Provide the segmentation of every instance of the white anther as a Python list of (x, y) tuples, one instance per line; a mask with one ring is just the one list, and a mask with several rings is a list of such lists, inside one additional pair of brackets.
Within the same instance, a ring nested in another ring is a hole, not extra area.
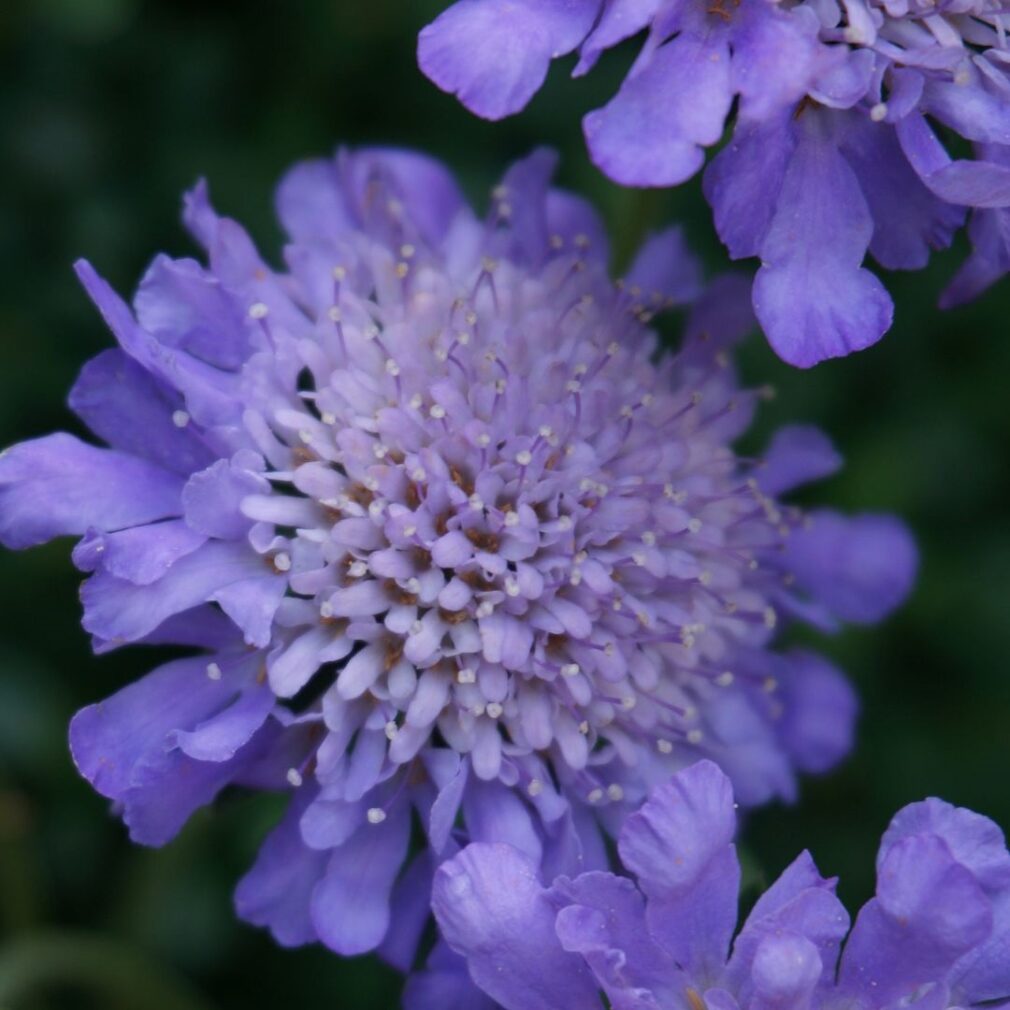
[(446, 414), (445, 408), (439, 404), (433, 404), (429, 409), (429, 415), (433, 418), (437, 420), (444, 418)]
[(765, 678), (762, 684), (762, 689), (767, 693), (772, 693), (778, 688), (778, 682), (774, 677), (770, 676)]
[(426, 480), (427, 474), (423, 467), (416, 467), (411, 473), (411, 479), (417, 482), (422, 482)]
[(506, 594), (511, 597), (517, 597), (521, 591), (517, 580), (511, 576), (507, 576), (504, 583)]
[(409, 259), (413, 257), (416, 251), (414, 245), (405, 242), (400, 248), (400, 254), (403, 259)]
[(303, 783), (303, 777), (296, 767), (288, 768), (286, 775), (287, 782), (294, 788), (299, 788)]
[(321, 419), (324, 424), (329, 426), (335, 424), (337, 419), (335, 414), (328, 412), (323, 412), (321, 415)]
[(320, 604), (319, 610), (321, 618), (328, 619), (333, 616), (333, 609), (332, 605), (329, 601), (325, 601)]
[(698, 580), (701, 585), (706, 587), (710, 585), (713, 577), (710, 571), (705, 570), (699, 573)]
[(562, 675), (566, 677), (572, 677), (577, 675), (582, 671), (578, 663), (569, 663), (563, 665), (561, 668)]
[(696, 518), (692, 518), (687, 525), (687, 529), (691, 534), (695, 534), (699, 533), (702, 527), (702, 523), (700, 519)]
[(670, 740), (661, 738), (656, 741), (656, 747), (660, 754), (667, 755), (673, 752), (673, 745)]
[(484, 447), (488, 446), (490, 443), (490, 435), (485, 432), (481, 432), (477, 437), (477, 442), (479, 446)]
[(651, 531), (646, 531), (641, 536), (642, 542), (647, 546), (651, 547), (655, 546), (657, 539), (656, 534)]
[(368, 572), (368, 566), (363, 560), (356, 560), (348, 566), (348, 574), (354, 578), (359, 578), (365, 576)]
[(559, 528), (563, 531), (569, 531), (573, 526), (573, 519), (568, 515), (561, 515), (558, 521)]
[(600, 788), (595, 788), (589, 792), (587, 796), (587, 801), (591, 804), (596, 804), (602, 801), (605, 792)]
[(538, 779), (533, 777), (526, 787), (528, 795), (534, 798), (542, 793), (543, 789), (543, 783)]
[(632, 710), (637, 704), (637, 699), (635, 695), (626, 695), (621, 700), (621, 707), (628, 711)]
[(616, 783), (612, 783), (607, 788), (607, 796), (611, 801), (618, 802), (624, 798), (624, 792), (622, 787)]
[(506, 527), (513, 527), (519, 524), (519, 516), (517, 512), (513, 511), (510, 511), (505, 514), (504, 523)]
[(573, 370), (574, 376), (579, 377), (585, 375), (588, 371), (588, 365), (584, 363), (577, 364)]
[(886, 118), (888, 111), (888, 107), (885, 102), (881, 102), (874, 105), (870, 110), (870, 117), (873, 122), (881, 122)]
[(491, 702), (486, 707), (486, 713), (490, 718), (495, 719), (499, 718), (503, 713), (504, 710), (502, 705), (497, 702)]
[(419, 620), (415, 620), (410, 627), (410, 634), (414, 636), (418, 635), (422, 632), (424, 627), (422, 622)]
[(368, 509), (369, 514), (374, 520), (382, 516), (385, 510), (385, 503), (380, 500), (374, 500), (369, 504)]
[(396, 722), (392, 720), (386, 722), (384, 728), (384, 732), (387, 738), (391, 741), (396, 737), (399, 728)]
[(640, 404), (644, 407), (649, 407), (654, 401), (654, 395), (651, 393), (646, 393), (641, 397)]
[(405, 582), (405, 587), (410, 594), (418, 594), (421, 589), (421, 582), (415, 577), (411, 577)]
[(342, 266), (333, 266), (332, 275), (335, 280), (343, 280), (346, 276), (346, 269)]
[(386, 818), (386, 813), (382, 808), (376, 807), (372, 807), (367, 810), (366, 816), (369, 823), (373, 825), (381, 824)]
[(256, 302), (251, 305), (248, 310), (248, 314), (250, 318), (257, 320), (265, 318), (269, 312), (268, 306), (262, 302)]
[(580, 381), (575, 379), (566, 381), (565, 386), (565, 390), (570, 393), (579, 393), (582, 387)]
[(494, 387), (496, 394), (501, 395), (505, 393), (507, 386), (505, 378), (500, 378), (494, 381)]
[(466, 331), (461, 331), (456, 334), (456, 339), (458, 343), (462, 346), (467, 346), (470, 341), (470, 334)]
[(584, 720), (579, 723), (578, 727), (580, 734), (584, 735), (588, 735), (590, 731), (590, 726), (588, 721)]
[(388, 358), (385, 363), (385, 369), (388, 374), (394, 377), (400, 375), (400, 368), (397, 362), (392, 358)]
[(362, 335), (366, 340), (371, 341), (378, 337), (380, 332), (379, 328), (375, 324), (371, 324), (363, 330)]
[(578, 569), (574, 569), (569, 576), (569, 582), (572, 586), (576, 586), (580, 585), (583, 578), (582, 572)]
[(635, 565), (641, 567), (645, 567), (647, 560), (646, 556), (641, 552), (637, 551), (632, 553), (631, 558)]
[(340, 306), (334, 305), (327, 310), (327, 315), (330, 320), (335, 323), (342, 321), (342, 312)]
[(209, 679), (213, 681), (219, 681), (222, 677), (222, 671), (219, 665), (215, 662), (210, 662), (206, 668), (206, 674)]
[(607, 354), (612, 357), (618, 353), (620, 348), (618, 343), (615, 340), (608, 345), (607, 350)]
[(298, 436), (301, 442), (308, 444), (312, 442), (313, 434), (309, 429), (303, 429), (298, 432)]
[(524, 449), (518, 452), (515, 457), (516, 462), (521, 466), (528, 466), (532, 460), (532, 455), (529, 451)]
[(478, 510), (482, 510), (484, 506), (483, 500), (478, 494), (474, 493), (469, 496), (468, 503), (471, 509)]
[(445, 348), (439, 347), (434, 350), (434, 355), (437, 361), (442, 362), (447, 362), (450, 353)]
[(630, 418), (633, 416), (633, 412), (634, 408), (630, 405), (624, 404), (620, 409), (620, 416), (623, 418)]
[(474, 705), (470, 708), (471, 713), (475, 716), (481, 716), (485, 714), (485, 705), (479, 702)]
[(777, 615), (774, 609), (770, 607), (766, 607), (763, 612), (763, 622), (768, 629), (774, 629), (777, 624)]
[(187, 411), (179, 409), (173, 412), (172, 417), (172, 421), (175, 426), (179, 428), (184, 428), (190, 423), (191, 417)]
[(371, 475), (367, 475), (362, 482), (366, 489), (374, 492), (374, 491), (378, 490), (379, 484), (377, 478)]
[(728, 687), (733, 683), (735, 678), (733, 673), (730, 671), (724, 671), (715, 678), (715, 683), (721, 687)]
[(456, 676), (458, 683), (463, 684), (473, 684), (476, 680), (476, 671), (471, 667), (464, 667), (459, 669)]
[(382, 460), (387, 456), (389, 449), (380, 443), (375, 443), (373, 446), (373, 454), (377, 460)]
[(550, 439), (554, 433), (552, 428), (548, 425), (541, 425), (538, 430), (538, 434), (545, 439)]
[(701, 743), (704, 737), (702, 730), (695, 728), (687, 732), (687, 742), (694, 745)]
[(479, 618), (490, 616), (494, 611), (494, 604), (487, 600), (481, 602), (476, 609), (476, 616)]
[(423, 398), (420, 393), (413, 394), (408, 402), (409, 406), (413, 409), (420, 409), (423, 404)]
[(417, 527), (414, 525), (409, 525), (403, 528), (403, 535), (408, 538), (413, 537), (417, 531)]
[(290, 555), (285, 552), (279, 552), (273, 556), (273, 566), (280, 572), (286, 572), (290, 570), (292, 564)]

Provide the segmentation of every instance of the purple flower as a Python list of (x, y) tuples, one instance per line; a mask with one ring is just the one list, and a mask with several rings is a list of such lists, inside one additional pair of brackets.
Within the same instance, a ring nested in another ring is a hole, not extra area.
[[(394, 964), (408, 965), (427, 916), (432, 871), (466, 839), (512, 842), (553, 874), (604, 863), (600, 825), (613, 829), (653, 784), (702, 754), (716, 758), (732, 775), (743, 803), (794, 795), (796, 771), (824, 771), (848, 751), (856, 702), (840, 673), (812, 653), (772, 651), (778, 615), (832, 628), (838, 620), (875, 622), (910, 590), (917, 558), (907, 531), (890, 517), (802, 513), (779, 495), (840, 466), (830, 442), (809, 427), (781, 431), (760, 468), (735, 456), (728, 443), (746, 428), (760, 392), (739, 388), (726, 350), (752, 323), (740, 283), (726, 277), (704, 290), (676, 231), (652, 238), (619, 287), (606, 277), (606, 241), (598, 219), (579, 198), (548, 188), (555, 159), (541, 151), (510, 169), (483, 220), (468, 209), (442, 166), (405, 151), (364, 151), (296, 166), (279, 186), (278, 211), (290, 238), (282, 272), (267, 266), (239, 225), (214, 213), (201, 185), (186, 200), (185, 221), (207, 251), (210, 265), (158, 256), (142, 281), (131, 309), (84, 263), (78, 272), (120, 344), (84, 367), (69, 403), (108, 449), (60, 433), (12, 447), (0, 460), (0, 538), (14, 548), (77, 533), (85, 625), (100, 651), (147, 641), (187, 646), (188, 653), (74, 718), (70, 742), (81, 772), (120, 807), (136, 841), (161, 845), (227, 784), (290, 790), (290, 809), (237, 891), (238, 912), (289, 945), (319, 940), (345, 955), (379, 947)], [(692, 301), (682, 351), (655, 364), (652, 312)], [(428, 846), (408, 860), (408, 836), (416, 816)]]
[[(753, 296), (755, 313), (777, 353), (801, 368), (863, 348), (877, 341), (891, 325), (893, 304), (878, 279), (863, 266), (867, 252), (886, 269), (920, 269), (933, 249), (947, 248), (970, 208), (975, 208), (971, 236), (976, 252), (943, 297), (943, 305), (968, 300), (1003, 275), (1010, 260), (1010, 137), (1010, 53), (1005, 36), (1003, 0), (954, 0), (939, 5), (911, 0), (805, 0), (788, 4), (753, 0), (459, 0), (420, 33), (418, 52), (423, 72), (478, 114), (494, 120), (521, 109), (541, 85), (551, 58), (578, 51), (575, 76), (588, 72), (603, 51), (644, 30), (648, 35), (631, 70), (614, 99), (584, 119), (590, 153), (600, 168), (622, 185), (675, 186), (695, 174), (731, 123), (732, 137), (705, 172), (704, 186), (720, 236), (734, 258), (760, 258)], [(975, 145), (976, 160), (950, 158), (929, 121)]]
[[(1005, 1003), (1010, 993), (1010, 858), (1000, 829), (985, 817), (932, 798), (898, 812), (882, 839), (877, 862), (878, 889), (849, 930), (849, 916), (835, 895), (835, 880), (822, 878), (808, 852), (800, 855), (758, 900), (735, 937), (740, 870), (734, 847), (735, 815), (731, 783), (713, 763), (701, 760), (655, 790), (642, 809), (626, 819), (617, 843), (624, 866), (638, 880), (597, 871), (543, 885), (534, 862), (508, 844), (472, 844), (442, 866), (435, 875), (433, 906), (445, 943), (433, 969), (411, 981), (408, 1008), (501, 1006), (509, 1010), (577, 1010), (604, 1005), (620, 1010), (818, 1010), (840, 1006), (863, 1009), (910, 1007), (933, 1010)], [(453, 999), (453, 983), (464, 991), (463, 961), (451, 959), (461, 954), (472, 981), (496, 1003)]]

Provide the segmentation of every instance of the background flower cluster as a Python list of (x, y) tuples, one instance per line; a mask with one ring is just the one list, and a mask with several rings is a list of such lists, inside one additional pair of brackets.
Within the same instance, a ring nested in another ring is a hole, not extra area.
[[(613, 187), (585, 163), (579, 118), (614, 94), (634, 51), (608, 52), (589, 79), (572, 85), (560, 65), (522, 118), (494, 126), (478, 121), (425, 82), (416, 69), (413, 40), (442, 4), (300, 5), (294, 11), (266, 1), (243, 8), (112, 0), (94, 7), (54, 2), (12, 7), (1, 15), (3, 174), (0, 292), (4, 327), (0, 443), (76, 424), (60, 405), (81, 361), (106, 347), (107, 336), (66, 266), (85, 251), (121, 290), (129, 290), (156, 247), (189, 256), (192, 247), (175, 224), (178, 195), (198, 172), (212, 178), (220, 209), (246, 222), (264, 250), (277, 247), (268, 199), (277, 175), (305, 152), (327, 153), (336, 137), (351, 143), (396, 140), (431, 151), (460, 171), (468, 196), (482, 206), (503, 165), (547, 139), (563, 152), (560, 183), (590, 196), (610, 224), (615, 269), (623, 269), (648, 228), (680, 219), (714, 268), (721, 260), (697, 180), (675, 191), (642, 193)], [(831, 432), (848, 462), (844, 473), (804, 493), (803, 504), (900, 512), (917, 531), (925, 562), (914, 598), (886, 628), (844, 633), (826, 651), (853, 675), (864, 702), (860, 744), (851, 762), (827, 779), (807, 782), (801, 807), (760, 811), (750, 819), (742, 854), (745, 889), (764, 888), (806, 844), (825, 872), (842, 877), (842, 896), (853, 910), (873, 892), (871, 856), (892, 813), (907, 802), (934, 793), (1010, 824), (1010, 807), (999, 774), (1010, 691), (1004, 669), (1008, 563), (1005, 450), (1010, 437), (1001, 382), (1010, 351), (1000, 337), (1007, 296), (998, 288), (968, 307), (940, 317), (924, 293), (939, 290), (966, 255), (958, 243), (922, 273), (887, 278), (897, 307), (895, 327), (881, 346), (802, 376), (786, 369), (758, 339), (741, 350), (745, 378), (777, 387), (743, 449), (757, 451), (783, 422), (812, 421)], [(269, 797), (227, 796), (214, 818), (198, 817), (171, 849), (157, 854), (131, 848), (66, 761), (63, 730), (70, 713), (136, 677), (137, 653), (94, 658), (81, 648), (74, 574), (58, 547), (0, 559), (5, 596), (0, 718), (0, 910), (4, 932), (0, 988), (15, 1006), (116, 1005), (135, 977), (156, 977), (166, 1006), (332, 1006), (331, 992), (359, 1005), (394, 1005), (400, 980), (376, 961), (344, 962), (316, 949), (280, 952), (266, 937), (233, 922), (228, 894), (279, 811)], [(94, 965), (95, 979), (82, 976), (80, 962)]]

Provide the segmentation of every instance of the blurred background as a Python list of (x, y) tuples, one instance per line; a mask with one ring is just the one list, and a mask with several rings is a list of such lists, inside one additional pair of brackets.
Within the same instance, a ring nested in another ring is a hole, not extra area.
[[(610, 222), (618, 271), (647, 230), (679, 218), (713, 270), (721, 260), (697, 181), (673, 192), (624, 192), (603, 179), (586, 160), (578, 120), (615, 90), (631, 50), (611, 54), (587, 80), (570, 81), (571, 62), (556, 64), (548, 85), (523, 115), (496, 126), (477, 121), (421, 77), (414, 62), (415, 34), (443, 5), (440, 0), (244, 0), (5, 0), (0, 6), (0, 444), (75, 426), (63, 399), (81, 364), (111, 341), (71, 274), (71, 261), (84, 254), (123, 292), (130, 291), (157, 250), (184, 256), (194, 251), (178, 223), (179, 194), (203, 174), (221, 210), (247, 224), (269, 259), (281, 239), (272, 218), (271, 186), (289, 162), (347, 143), (378, 142), (420, 146), (449, 161), (479, 203), (509, 159), (549, 142), (564, 154), (560, 182), (589, 196)], [(919, 588), (907, 608), (882, 628), (850, 631), (822, 645), (857, 683), (864, 707), (857, 753), (837, 774), (804, 783), (802, 804), (754, 814), (743, 838), (751, 883), (773, 879), (802, 845), (812, 849), (824, 873), (842, 875), (841, 896), (853, 909), (872, 893), (875, 845), (897, 807), (931, 793), (984, 812), (1010, 828), (1010, 410), (1008, 406), (1010, 286), (1005, 283), (969, 308), (942, 315), (934, 310), (936, 295), (965, 252), (961, 243), (922, 273), (886, 278), (897, 304), (897, 323), (881, 345), (805, 374), (783, 366), (755, 334), (741, 359), (748, 380), (778, 389), (744, 448), (755, 450), (781, 421), (815, 421), (830, 433), (849, 462), (844, 472), (813, 490), (805, 501), (902, 513), (919, 536), (924, 560)], [(318, 948), (285, 952), (232, 916), (230, 892), (279, 810), (272, 797), (228, 795), (162, 852), (133, 847), (100, 798), (75, 773), (65, 744), (67, 720), (78, 707), (104, 697), (157, 663), (153, 651), (129, 650), (96, 660), (78, 624), (77, 579), (66, 542), (0, 559), (0, 1003), (3, 1010), (175, 1010), (396, 1007), (400, 980), (373, 960), (342, 961)]]

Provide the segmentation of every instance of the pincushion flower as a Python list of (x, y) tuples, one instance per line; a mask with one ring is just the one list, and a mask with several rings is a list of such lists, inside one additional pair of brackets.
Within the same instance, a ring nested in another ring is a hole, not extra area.
[[(73, 558), (86, 573), (83, 623), (100, 650), (156, 640), (195, 650), (75, 717), (70, 742), (82, 774), (119, 806), (135, 840), (160, 845), (226, 784), (290, 790), (291, 807), (237, 891), (238, 912), (288, 945), (318, 940), (347, 955), (375, 948), (407, 966), (426, 917), (432, 870), (464, 840), (511, 840), (553, 873), (603, 862), (600, 825), (615, 826), (655, 781), (702, 754), (729, 769), (746, 804), (794, 794), (796, 771), (824, 771), (848, 750), (855, 704), (847, 684), (829, 663), (808, 652), (772, 650), (776, 618), (795, 616), (829, 628), (839, 621), (874, 622), (900, 602), (914, 579), (915, 550), (904, 527), (889, 516), (804, 513), (779, 501), (781, 493), (840, 465), (830, 442), (811, 428), (784, 429), (760, 466), (736, 456), (728, 443), (746, 428), (760, 392), (740, 389), (725, 350), (752, 322), (738, 283), (728, 277), (705, 289), (675, 230), (651, 239), (620, 286), (607, 278), (604, 229), (583, 201), (549, 187), (554, 157), (541, 151), (510, 169), (483, 220), (466, 206), (445, 168), (417, 154), (367, 150), (295, 167), (280, 185), (277, 208), (289, 238), (283, 271), (266, 265), (238, 224), (215, 214), (201, 185), (186, 200), (185, 221), (207, 251), (210, 265), (158, 256), (128, 307), (86, 263), (78, 273), (120, 344), (86, 366), (69, 400), (106, 449), (60, 433), (12, 447), (0, 460), (0, 537), (19, 548), (63, 534), (82, 535)], [(693, 300), (682, 350), (657, 362), (651, 313)], [(424, 827), (427, 847), (407, 858), (412, 817)]]
[(735, 937), (740, 870), (733, 844), (735, 817), (731, 783), (715, 765), (703, 760), (656, 789), (645, 805), (626, 820), (617, 843), (622, 862), (633, 878), (595, 871), (542, 884), (530, 859), (510, 845), (471, 844), (436, 873), (433, 906), (445, 941), (464, 958), (471, 978), (492, 999), (457, 1000), (463, 966), (442, 958), (443, 967), (413, 980), (407, 1008), (504, 1006), (505, 1010), (576, 1010), (603, 1005), (619, 1010), (738, 1010), (818, 1010), (841, 1007), (872, 1010), (895, 1007), (944, 1008), (1005, 1004), (1010, 992), (1010, 859), (1001, 830), (989, 819), (933, 798), (900, 810), (884, 834), (877, 857), (877, 895), (862, 907), (852, 928), (831, 879), (822, 878), (809, 853), (802, 853), (757, 901)]
[[(551, 58), (578, 51), (575, 75), (588, 72), (603, 51), (645, 30), (647, 39), (616, 97), (583, 121), (589, 149), (597, 165), (619, 183), (636, 186), (675, 186), (695, 174), (729, 127), (730, 139), (705, 172), (704, 186), (720, 236), (734, 258), (760, 258), (752, 302), (774, 350), (788, 362), (804, 367), (867, 347), (890, 328), (894, 306), (880, 281), (863, 265), (867, 252), (885, 269), (920, 269), (933, 249), (947, 248), (972, 207), (980, 219), (971, 229), (976, 252), (942, 298), (945, 305), (971, 298), (1005, 273), (1010, 251), (1002, 221), (1010, 202), (1010, 57), (1003, 24), (1008, 8), (1001, 0), (966, 0), (941, 4), (883, 0), (773, 2), (757, 0), (458, 0), (419, 35), (419, 60), (426, 75), (480, 115), (494, 119), (520, 110), (541, 85)], [(950, 159), (933, 126), (975, 145), (975, 159)]]

